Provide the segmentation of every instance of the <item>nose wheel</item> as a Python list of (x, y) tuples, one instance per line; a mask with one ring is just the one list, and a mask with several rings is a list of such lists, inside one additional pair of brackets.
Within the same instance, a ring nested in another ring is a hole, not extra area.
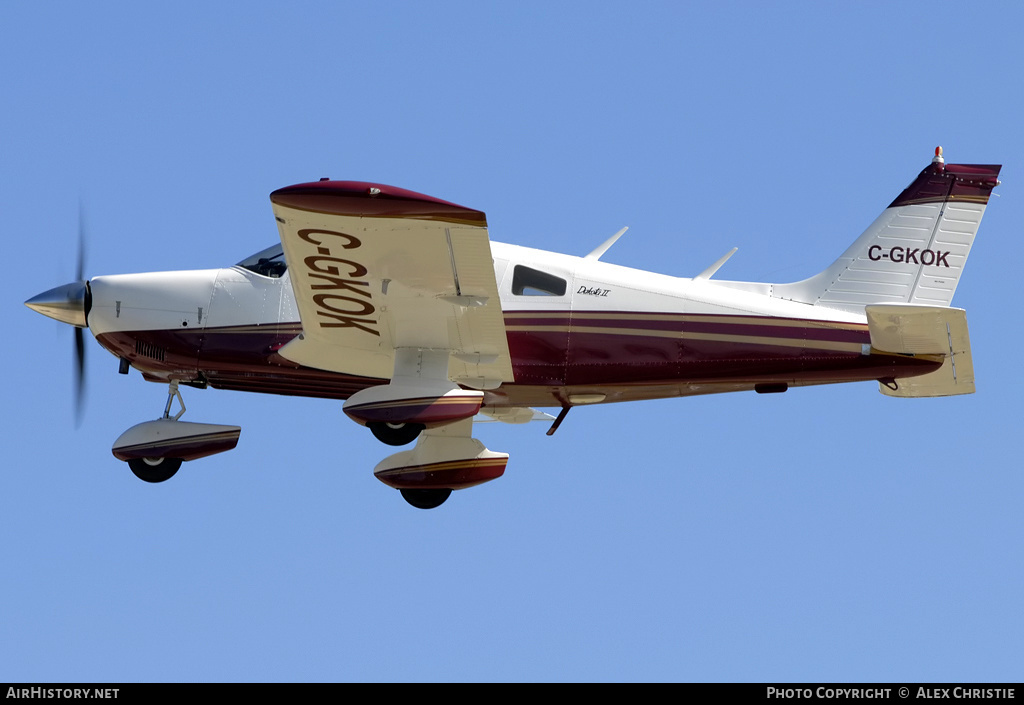
[(424, 429), (423, 424), (413, 423), (395, 423), (376, 422), (367, 424), (375, 438), (388, 445), (395, 446), (405, 445), (415, 440)]
[(148, 483), (159, 483), (170, 479), (179, 469), (183, 461), (178, 458), (134, 458), (127, 461), (131, 470), (136, 477)]
[(400, 491), (404, 499), (411, 505), (420, 509), (432, 509), (441, 505), (450, 495), (452, 490), (447, 488), (431, 489), (418, 489), (402, 488)]

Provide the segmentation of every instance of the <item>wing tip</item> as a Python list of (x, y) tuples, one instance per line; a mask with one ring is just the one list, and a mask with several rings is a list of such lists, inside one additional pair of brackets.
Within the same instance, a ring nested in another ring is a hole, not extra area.
[(354, 181), (327, 181), (301, 183), (276, 190), (270, 194), (271, 203), (302, 210), (331, 214), (364, 217), (391, 217), (446, 221), (455, 223), (476, 225), (486, 227), (486, 218), (483, 212), (409, 190), (383, 184)]

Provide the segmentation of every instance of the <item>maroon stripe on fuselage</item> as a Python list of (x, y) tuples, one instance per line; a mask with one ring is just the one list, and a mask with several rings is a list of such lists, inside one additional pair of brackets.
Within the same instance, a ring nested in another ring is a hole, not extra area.
[[(861, 353), (860, 346), (871, 341), (866, 324), (755, 317), (738, 315), (640, 314), (631, 318), (628, 312), (582, 312), (572, 318), (568, 313), (506, 312), (507, 337), (516, 384), (534, 387), (667, 385), (727, 382), (815, 381), (820, 382), (912, 376), (938, 369), (939, 363), (917, 358)], [(99, 342), (119, 357), (125, 357), (151, 379), (173, 376), (179, 379), (205, 381), (215, 388), (345, 400), (359, 390), (387, 382), (383, 380), (305, 368), (281, 357), (277, 351), (301, 330), (298, 322), (284, 324), (183, 330), (108, 333), (97, 336)], [(140, 340), (166, 351), (162, 360), (145, 356), (150, 347), (135, 345)]]
[[(768, 325), (748, 322), (749, 318), (742, 321), (728, 320), (724, 317), (716, 321), (698, 321), (683, 319), (666, 321), (662, 320), (639, 321), (626, 319), (586, 319), (572, 318), (571, 331), (576, 334), (577, 329), (591, 329), (596, 328), (627, 331), (635, 331), (642, 336), (648, 330), (653, 336), (665, 331), (692, 334), (703, 333), (717, 335), (730, 335), (751, 336), (784, 339), (813, 340), (858, 343), (869, 342), (866, 326), (862, 329), (846, 329), (821, 327), (810, 325)], [(515, 325), (523, 325), (517, 321)], [(550, 325), (556, 327), (563, 324)]]
[(606, 384), (614, 382), (632, 383), (708, 379), (734, 375), (795, 374), (805, 371), (860, 365), (861, 345), (871, 342), (866, 324), (734, 315), (689, 314), (633, 314), (621, 311), (589, 312), (568, 313), (514, 312), (506, 313), (507, 334), (516, 382), (532, 384)]
[(324, 371), (305, 368), (299, 368), (280, 372), (272, 372), (255, 370), (239, 373), (217, 369), (204, 370), (204, 377), (212, 387), (225, 390), (275, 394), (287, 396), (300, 396), (341, 400), (345, 400), (357, 392), (368, 387), (387, 383), (387, 380), (359, 377)]
[[(344, 400), (361, 389), (385, 383), (385, 380), (305, 368), (280, 356), (277, 351), (302, 330), (299, 323), (184, 330), (164, 330), (104, 333), (97, 336), (98, 342), (117, 356), (125, 358), (150, 379), (161, 379), (169, 375), (179, 379), (206, 382), (215, 388), (231, 390), (337, 399)], [(136, 344), (138, 339), (166, 351), (163, 361), (139, 353)], [(196, 358), (187, 353), (193, 350), (197, 351)]]
[(557, 328), (598, 328), (661, 331), (684, 331), (858, 342), (866, 342), (867, 325), (836, 322), (730, 314), (725, 315), (668, 313), (642, 314), (624, 311), (547, 313), (543, 315), (529, 312), (506, 312), (505, 317), (506, 327)]
[(862, 329), (852, 329), (826, 328), (811, 326), (798, 326), (788, 327), (724, 321), (712, 322), (691, 322), (684, 322), (684, 331), (688, 333), (700, 333), (723, 334), (788, 339), (798, 339), (810, 341), (826, 341), (860, 343), (869, 343), (870, 339), (866, 326)]

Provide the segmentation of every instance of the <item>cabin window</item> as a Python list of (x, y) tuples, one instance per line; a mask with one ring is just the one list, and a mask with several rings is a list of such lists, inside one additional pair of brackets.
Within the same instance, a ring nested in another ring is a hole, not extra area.
[(282, 245), (278, 243), (253, 255), (238, 263), (240, 267), (261, 275), (273, 278), (280, 278), (285, 273), (287, 266)]
[(512, 294), (520, 296), (565, 296), (567, 284), (566, 280), (544, 272), (520, 265), (514, 268), (512, 284)]

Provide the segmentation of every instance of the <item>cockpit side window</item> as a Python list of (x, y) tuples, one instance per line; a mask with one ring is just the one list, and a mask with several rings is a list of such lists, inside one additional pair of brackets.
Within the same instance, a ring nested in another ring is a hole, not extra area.
[(282, 245), (278, 243), (253, 255), (238, 263), (240, 267), (261, 275), (273, 278), (280, 278), (285, 273), (287, 266)]
[(519, 296), (565, 296), (567, 284), (565, 280), (550, 274), (521, 265), (516, 265), (513, 272), (512, 293)]

